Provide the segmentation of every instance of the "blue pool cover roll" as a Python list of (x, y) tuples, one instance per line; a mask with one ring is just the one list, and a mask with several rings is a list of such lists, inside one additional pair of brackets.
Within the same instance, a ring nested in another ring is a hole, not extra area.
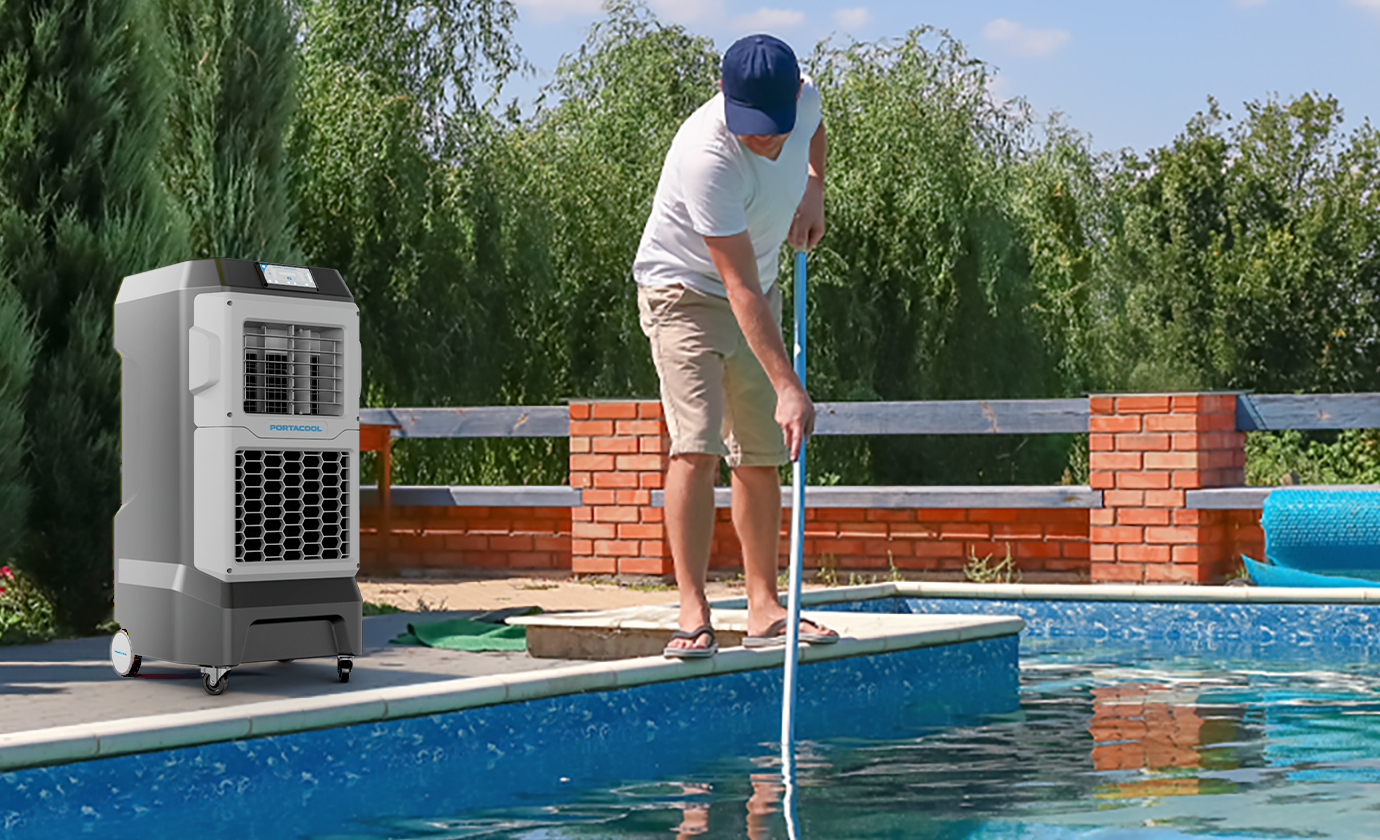
[(1321, 575), (1344, 575), (1380, 582), (1380, 488), (1363, 490), (1352, 489), (1281, 488), (1271, 491), (1264, 504), (1261, 523), (1266, 534), (1266, 559), (1277, 566)]
[(1256, 561), (1245, 555), (1241, 556), (1252, 583), (1258, 586), (1273, 587), (1304, 587), (1308, 588), (1323, 587), (1371, 587), (1376, 585), (1376, 581), (1355, 577), (1343, 577), (1328, 575), (1320, 575)]

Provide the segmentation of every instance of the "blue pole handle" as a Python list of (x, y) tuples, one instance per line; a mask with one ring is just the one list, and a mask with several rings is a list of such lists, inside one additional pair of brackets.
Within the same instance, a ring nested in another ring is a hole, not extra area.
[(806, 292), (807, 258), (805, 251), (797, 251), (795, 255), (793, 296), (794, 302), (794, 348), (793, 361), (794, 369), (802, 385), (805, 386), (806, 376), (805, 362), (806, 358)]

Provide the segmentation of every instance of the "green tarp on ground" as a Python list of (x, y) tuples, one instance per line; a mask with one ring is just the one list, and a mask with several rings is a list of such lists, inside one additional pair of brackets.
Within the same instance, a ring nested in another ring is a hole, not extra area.
[[(470, 619), (458, 618), (447, 620), (409, 623), (407, 631), (391, 640), (391, 644), (422, 645), (442, 649), (474, 652), (491, 651), (522, 651), (526, 648), (525, 627)], [(532, 612), (541, 612), (533, 608)]]

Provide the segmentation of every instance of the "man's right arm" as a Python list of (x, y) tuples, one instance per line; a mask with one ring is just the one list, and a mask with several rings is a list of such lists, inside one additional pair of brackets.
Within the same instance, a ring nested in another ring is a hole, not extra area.
[(786, 353), (779, 329), (760, 287), (755, 256), (749, 234), (745, 231), (729, 236), (704, 238), (712, 260), (725, 287), (730, 306), (750, 348), (760, 362), (776, 391), (777, 401), (775, 420), (781, 426), (792, 460), (796, 459), (802, 444), (813, 432), (815, 417), (814, 406), (794, 370)]

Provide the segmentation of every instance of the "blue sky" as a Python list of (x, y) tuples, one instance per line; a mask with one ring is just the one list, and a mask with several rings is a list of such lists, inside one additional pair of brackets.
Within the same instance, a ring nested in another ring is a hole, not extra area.
[[(1141, 151), (1170, 142), (1211, 94), (1235, 117), (1243, 112), (1242, 103), (1276, 94), (1284, 98), (1311, 91), (1336, 95), (1345, 110), (1347, 128), (1359, 125), (1368, 117), (1380, 123), (1380, 0), (1035, 0), (911, 0), (768, 0), (765, 4), (727, 0), (648, 0), (660, 18), (713, 38), (721, 51), (744, 33), (767, 30), (794, 45), (798, 53), (808, 53), (819, 39), (845, 33), (863, 41), (903, 35), (910, 27), (927, 24), (946, 29), (999, 71), (994, 91), (1003, 96), (1024, 96), (1042, 115), (1059, 110), (1069, 125), (1091, 135), (1094, 147), (1103, 151), (1129, 147)], [(561, 55), (579, 46), (589, 24), (601, 17), (598, 0), (515, 0), (521, 17), (515, 35), (538, 76), (514, 84), (508, 93), (527, 100), (549, 78)]]

